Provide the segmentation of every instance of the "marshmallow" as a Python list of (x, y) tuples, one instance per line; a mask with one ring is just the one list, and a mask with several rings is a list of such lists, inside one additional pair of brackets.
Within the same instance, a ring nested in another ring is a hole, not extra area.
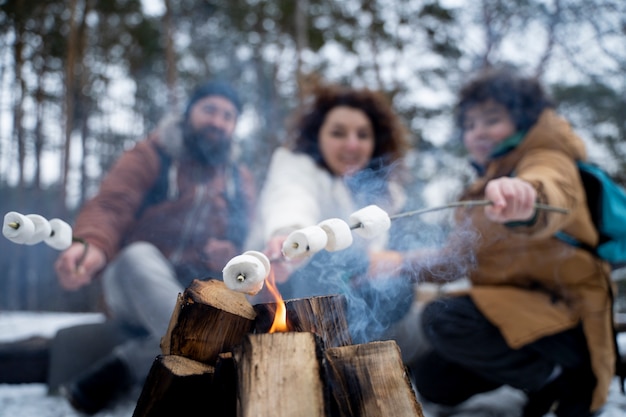
[(29, 214), (25, 216), (34, 223), (34, 232), (30, 239), (23, 243), (29, 245), (33, 245), (42, 242), (51, 235), (52, 229), (50, 224), (47, 219), (42, 216), (35, 214)]
[(349, 217), (349, 221), (355, 226), (353, 226), (355, 233), (366, 239), (371, 239), (383, 234), (390, 228), (391, 222), (389, 215), (379, 207), (375, 205), (369, 205), (353, 213)]
[(234, 291), (254, 295), (258, 293), (263, 287), (265, 279), (267, 275), (265, 266), (262, 261), (254, 255), (247, 254), (243, 254), (234, 257), (229, 261), (223, 269), (223, 280), (227, 287)]
[(71, 226), (62, 220), (57, 218), (54, 218), (49, 221), (51, 228), (51, 232), (49, 237), (44, 240), (47, 245), (55, 249), (60, 250), (64, 250), (70, 247), (72, 243), (72, 230)]
[(325, 248), (328, 240), (328, 237), (325, 231), (319, 226), (310, 226), (305, 228), (296, 230), (291, 233), (284, 242), (282, 248), (282, 253), (286, 258), (291, 259), (307, 256), (318, 252)]
[(32, 239), (35, 232), (35, 225), (31, 219), (19, 213), (11, 211), (5, 214), (3, 226), (3, 235), (8, 239), (17, 244), (23, 244)]
[(347, 248), (352, 244), (353, 240), (352, 234), (349, 224), (338, 218), (332, 218), (323, 221), (318, 224), (325, 232), (327, 235), (327, 242), (325, 249), (330, 252), (342, 250)]
[(264, 267), (265, 271), (265, 278), (269, 275), (271, 267), (270, 261), (268, 257), (263, 253), (258, 251), (250, 250), (245, 252), (244, 251), (243, 255), (250, 255), (255, 257), (260, 260)]

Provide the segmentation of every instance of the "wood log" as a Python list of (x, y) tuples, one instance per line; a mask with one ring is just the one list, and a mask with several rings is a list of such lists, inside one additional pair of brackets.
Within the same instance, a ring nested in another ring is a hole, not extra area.
[(232, 350), (234, 346), (240, 344), (244, 336), (253, 330), (256, 313), (244, 294), (229, 290), (222, 281), (211, 279), (206, 281), (194, 280), (179, 298), (171, 318), (168, 329), (161, 341), (161, 350), (164, 355), (178, 355), (214, 366), (220, 353)]
[(285, 333), (259, 334), (248, 335), (241, 346), (233, 351), (239, 381), (237, 394), (238, 402), (238, 417), (320, 417), (325, 416), (324, 388), (321, 378), (321, 354), (319, 341), (313, 333), (303, 332), (289, 332)]
[[(206, 411), (207, 403), (207, 394), (211, 395), (214, 376), (214, 368), (208, 365), (179, 356), (171, 355), (164, 356), (160, 355), (154, 361), (134, 410), (133, 417), (169, 417), (185, 415), (208, 415)], [(228, 416), (225, 414), (215, 413), (211, 416)]]
[(394, 341), (385, 341), (327, 349), (324, 354), (325, 362), (326, 381), (335, 404), (330, 408), (337, 411), (337, 415), (342, 417), (346, 416), (376, 417), (380, 416), (409, 417), (423, 417), (423, 413), (420, 405), (412, 388), (409, 377), (402, 362), (400, 350)]
[[(287, 312), (287, 324), (289, 331), (298, 332), (310, 332), (318, 335), (324, 348), (352, 345), (352, 341), (346, 319), (346, 300), (344, 295), (329, 295), (306, 298), (286, 300), (285, 304)], [(255, 327), (255, 333), (265, 333), (269, 331), (273, 321), (277, 303), (264, 303), (253, 305), (257, 315)]]
[(226, 352), (219, 355), (215, 368), (215, 374), (213, 386), (213, 395), (216, 400), (210, 407), (212, 410), (216, 409), (220, 414), (210, 414), (211, 416), (216, 415), (227, 417), (228, 416), (237, 417), (237, 372), (234, 358), (232, 352)]

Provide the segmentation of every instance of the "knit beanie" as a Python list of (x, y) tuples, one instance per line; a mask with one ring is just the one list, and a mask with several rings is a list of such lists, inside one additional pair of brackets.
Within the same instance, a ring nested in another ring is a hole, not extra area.
[(222, 81), (210, 81), (196, 88), (191, 95), (187, 104), (184, 115), (186, 120), (192, 107), (197, 101), (198, 101), (206, 97), (215, 95), (224, 97), (233, 103), (239, 113), (241, 113), (242, 108), (242, 104), (237, 93), (231, 85)]

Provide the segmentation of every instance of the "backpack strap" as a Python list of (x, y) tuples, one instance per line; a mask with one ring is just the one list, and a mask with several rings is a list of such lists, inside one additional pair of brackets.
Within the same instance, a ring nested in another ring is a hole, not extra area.
[(592, 246), (579, 241), (574, 237), (562, 231), (558, 231), (553, 235), (558, 239), (572, 246), (585, 250), (589, 252), (594, 256), (599, 258), (597, 251), (597, 249)]

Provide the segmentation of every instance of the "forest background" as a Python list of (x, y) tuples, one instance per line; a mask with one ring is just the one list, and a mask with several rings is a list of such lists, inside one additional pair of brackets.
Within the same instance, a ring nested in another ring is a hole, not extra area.
[[(626, 184), (626, 3), (622, 0), (159, 0), (0, 0), (0, 215), (10, 211), (62, 218), (71, 224), (81, 203), (95, 193), (105, 172), (122, 151), (147, 134), (166, 113), (180, 111), (190, 90), (199, 83), (217, 77), (233, 82), (246, 102), (235, 140), (242, 160), (254, 171), (260, 188), (272, 150), (283, 142), (285, 117), (299, 104), (308, 79), (314, 78), (384, 90), (410, 129), (413, 149), (407, 161), (411, 175), (409, 186), (413, 207), (446, 202), (469, 176), (454, 127), (452, 110), (458, 88), (476, 69), (505, 62), (541, 79), (559, 104), (559, 108), (588, 143), (591, 158)], [(64, 292), (57, 284), (52, 266), (59, 253), (45, 245), (23, 246), (0, 239), (0, 310), (91, 311), (99, 307), (100, 291), (97, 283), (77, 292)]]

